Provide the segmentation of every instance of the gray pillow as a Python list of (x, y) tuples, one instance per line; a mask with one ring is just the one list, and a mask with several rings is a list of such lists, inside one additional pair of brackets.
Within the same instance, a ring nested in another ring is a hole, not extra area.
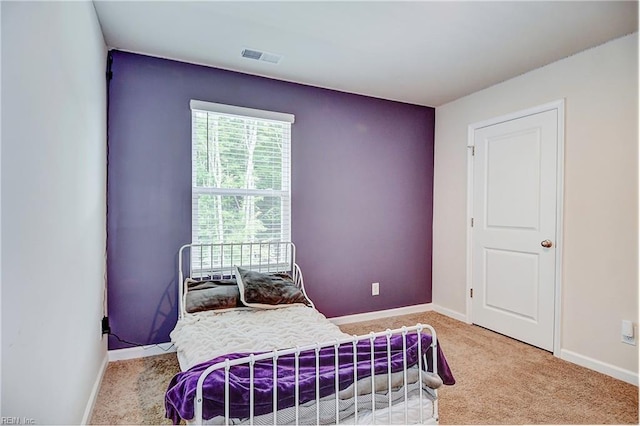
[(195, 281), (187, 280), (188, 291), (186, 296), (185, 309), (188, 313), (192, 313), (210, 310), (230, 309), (243, 306), (240, 300), (240, 295), (238, 286), (235, 279), (233, 280)]
[(244, 305), (257, 308), (270, 309), (277, 308), (294, 304), (302, 304), (311, 306), (304, 294), (294, 283), (290, 276), (286, 274), (267, 274), (243, 269), (236, 266), (236, 276), (240, 293), (240, 300)]

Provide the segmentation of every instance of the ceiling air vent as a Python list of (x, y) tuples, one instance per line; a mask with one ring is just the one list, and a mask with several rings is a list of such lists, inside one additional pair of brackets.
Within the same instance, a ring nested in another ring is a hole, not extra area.
[(281, 60), (282, 56), (269, 53), (264, 52), (266, 53), (263, 53), (260, 59), (261, 60), (267, 62), (276, 64)]
[(250, 59), (258, 60), (271, 63), (276, 64), (282, 59), (281, 55), (250, 49), (243, 49), (241, 53), (242, 57)]
[(242, 57), (252, 59), (259, 60), (263, 54), (262, 52), (248, 49), (243, 49), (242, 52)]

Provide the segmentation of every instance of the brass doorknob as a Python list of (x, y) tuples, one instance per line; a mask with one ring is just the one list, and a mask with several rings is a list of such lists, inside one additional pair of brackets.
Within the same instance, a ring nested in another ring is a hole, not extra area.
[(551, 240), (546, 239), (541, 242), (542, 247), (548, 248), (552, 247), (553, 244)]

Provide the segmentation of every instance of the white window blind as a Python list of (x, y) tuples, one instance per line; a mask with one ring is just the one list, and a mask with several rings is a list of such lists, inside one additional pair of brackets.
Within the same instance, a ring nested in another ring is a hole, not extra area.
[(192, 242), (251, 242), (290, 241), (290, 213), (291, 125), (294, 115), (197, 101), (191, 101), (192, 119)]

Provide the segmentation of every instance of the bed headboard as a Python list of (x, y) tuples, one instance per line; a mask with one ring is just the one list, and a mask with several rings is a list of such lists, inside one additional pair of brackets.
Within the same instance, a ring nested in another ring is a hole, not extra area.
[(179, 316), (182, 317), (185, 313), (184, 309), (186, 293), (185, 278), (198, 279), (216, 279), (231, 278), (235, 276), (235, 267), (266, 273), (273, 273), (282, 272), (290, 274), (295, 284), (304, 291), (303, 281), (301, 272), (295, 261), (296, 248), (293, 242), (244, 243), (192, 243), (184, 245), (180, 248), (178, 256), (179, 290)]

